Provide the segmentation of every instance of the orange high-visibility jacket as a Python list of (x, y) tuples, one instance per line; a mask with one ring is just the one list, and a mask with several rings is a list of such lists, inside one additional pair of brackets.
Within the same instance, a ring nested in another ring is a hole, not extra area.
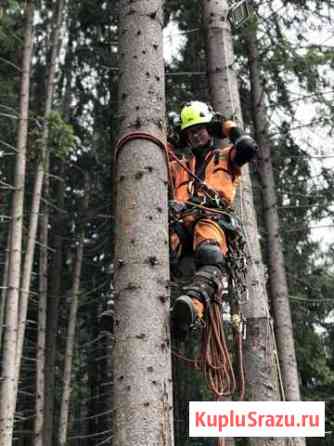
[[(241, 168), (233, 164), (233, 160), (235, 155), (235, 149), (232, 145), (224, 148), (214, 149), (207, 154), (204, 161), (205, 167), (201, 178), (207, 186), (219, 194), (228, 204), (232, 204), (234, 200), (237, 187), (240, 181)], [(203, 192), (197, 190), (197, 183), (182, 166), (173, 160), (170, 165), (171, 179), (173, 183), (174, 195), (174, 199), (178, 201), (189, 201), (194, 196), (203, 196)], [(195, 175), (196, 167), (196, 159), (193, 155), (189, 160), (181, 159), (182, 163)]]

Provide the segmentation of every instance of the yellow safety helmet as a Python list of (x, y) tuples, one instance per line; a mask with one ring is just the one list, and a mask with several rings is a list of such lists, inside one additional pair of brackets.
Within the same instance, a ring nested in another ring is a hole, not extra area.
[(214, 115), (212, 108), (205, 103), (198, 101), (191, 101), (184, 106), (181, 111), (180, 116), (181, 131), (182, 131), (190, 127), (202, 124), (208, 124), (212, 122)]

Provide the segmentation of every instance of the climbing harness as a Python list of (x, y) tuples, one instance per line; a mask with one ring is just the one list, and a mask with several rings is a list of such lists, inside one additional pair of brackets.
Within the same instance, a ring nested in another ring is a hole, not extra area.
[(235, 301), (241, 303), (243, 303), (248, 300), (248, 292), (246, 284), (247, 264), (249, 257), (246, 240), (239, 220), (231, 207), (225, 210), (221, 209), (212, 208), (190, 201), (185, 202), (186, 207), (181, 207), (178, 213), (177, 205), (171, 213), (171, 224), (182, 240), (189, 244), (189, 234), (182, 224), (183, 220), (188, 216), (193, 216), (194, 224), (203, 217), (210, 216), (210, 219), (217, 222), (220, 227), (224, 230), (227, 236), (229, 249), (225, 259), (229, 277), (229, 293), (231, 302)]
[(224, 207), (228, 207), (228, 204), (224, 198), (218, 192), (207, 186), (203, 180), (189, 169), (177, 156), (170, 151), (169, 156), (187, 172), (189, 176), (193, 179), (197, 186), (197, 191), (201, 191), (204, 195), (206, 199), (217, 204)]
[[(246, 276), (247, 270), (247, 261), (246, 244), (240, 222), (233, 210), (219, 194), (206, 186), (202, 189), (205, 193), (205, 197), (193, 197), (191, 201), (187, 201), (181, 204), (177, 202), (172, 206), (171, 223), (175, 229), (178, 224), (181, 228), (183, 220), (189, 216), (193, 217), (194, 224), (203, 217), (209, 217), (225, 231), (228, 242), (228, 253), (225, 258), (228, 278), (228, 285), (221, 284), (214, 299), (208, 306), (206, 320), (197, 322), (201, 329), (201, 346), (197, 359), (191, 360), (177, 352), (173, 352), (177, 357), (185, 360), (196, 368), (201, 370), (210, 391), (219, 399), (230, 397), (238, 391), (240, 400), (244, 398), (245, 390), (245, 384), (242, 342), (246, 334), (246, 327), (245, 320), (240, 312), (240, 303), (244, 302), (247, 298)], [(225, 332), (226, 324), (223, 320), (223, 312), (224, 302), (228, 302), (231, 310), (231, 325), (235, 355), (234, 361), (228, 347), (228, 342)], [(198, 185), (203, 186), (204, 182), (179, 160), (175, 157), (178, 164), (185, 169)], [(235, 371), (234, 363), (237, 363), (238, 372)], [(183, 236), (180, 230), (177, 234)]]

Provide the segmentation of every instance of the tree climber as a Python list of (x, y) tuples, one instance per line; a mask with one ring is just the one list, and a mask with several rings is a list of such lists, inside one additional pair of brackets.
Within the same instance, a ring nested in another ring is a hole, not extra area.
[[(171, 180), (174, 200), (170, 201), (170, 213), (171, 217), (170, 230), (171, 265), (173, 271), (184, 253), (189, 247), (194, 257), (196, 269), (190, 284), (182, 288), (182, 294), (175, 300), (172, 310), (172, 329), (176, 337), (183, 338), (197, 320), (202, 321), (213, 299), (227, 274), (226, 262), (229, 246), (227, 228), (235, 221), (228, 212), (234, 200), (241, 173), (241, 167), (255, 156), (257, 149), (254, 139), (244, 134), (234, 121), (217, 119), (218, 115), (204, 102), (192, 101), (183, 107), (180, 114), (180, 141), (191, 150), (188, 158), (184, 157), (180, 160), (174, 156), (170, 164)], [(232, 144), (224, 148), (216, 140), (228, 137)]]

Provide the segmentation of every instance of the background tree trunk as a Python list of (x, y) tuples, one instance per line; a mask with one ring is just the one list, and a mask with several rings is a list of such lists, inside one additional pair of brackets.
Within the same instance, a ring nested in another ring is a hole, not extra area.
[[(65, 160), (56, 160), (54, 166), (57, 177), (56, 194), (56, 211), (54, 221), (53, 243), (54, 255), (52, 261), (50, 288), (48, 295), (46, 329), (47, 333), (46, 340), (46, 359), (45, 370), (46, 368), (45, 405), (44, 438), (45, 446), (52, 446), (54, 427), (54, 414), (56, 390), (55, 384), (56, 364), (56, 356), (58, 335), (58, 319), (60, 296), (63, 290), (61, 277), (63, 269), (64, 243), (65, 228), (67, 223), (67, 217), (65, 207), (65, 185), (66, 177)], [(72, 49), (72, 38), (70, 29), (70, 34), (66, 57), (65, 90), (63, 105), (63, 114), (66, 121), (69, 121), (70, 115), (70, 108), (72, 96), (71, 89), (71, 71), (73, 58)]]
[(49, 128), (48, 125), (48, 118), (51, 111), (56, 69), (56, 62), (58, 51), (58, 42), (63, 10), (63, 0), (59, 0), (57, 12), (54, 18), (54, 30), (51, 42), (52, 47), (48, 73), (44, 119), (41, 141), (41, 146), (34, 185), (31, 214), (30, 215), (29, 230), (22, 277), (22, 283), (20, 297), (16, 351), (16, 372), (14, 390), (15, 400), (16, 402), (17, 391), (20, 372), (23, 349), (30, 291), (36, 238), (43, 181), (45, 170), (46, 155), (47, 149)]
[(36, 366), (36, 390), (35, 405), (36, 411), (34, 427), (34, 446), (44, 446), (43, 431), (44, 427), (45, 379), (45, 360), (46, 330), (47, 308), (48, 282), (48, 240), (49, 212), (48, 206), (49, 192), (49, 179), (48, 175), (49, 167), (49, 157), (47, 157), (46, 164), (46, 174), (44, 178), (44, 201), (40, 224), (40, 243), (39, 270), (39, 285), (38, 308), (38, 326), (37, 343)]
[(69, 319), (66, 340), (66, 347), (64, 365), (64, 373), (59, 425), (58, 442), (59, 446), (65, 446), (67, 441), (68, 424), (70, 403), (70, 398), (72, 386), (71, 384), (74, 346), (75, 344), (75, 333), (78, 307), (79, 303), (79, 295), (81, 271), (83, 259), (85, 232), (85, 217), (87, 214), (89, 199), (89, 194), (90, 180), (88, 174), (85, 174), (84, 203), (83, 202), (82, 216), (84, 221), (80, 233), (77, 247), (75, 264), (73, 276), (73, 287), (71, 293), (71, 301)]
[(6, 303), (6, 299), (8, 288), (9, 265), (10, 259), (11, 232), (10, 229), (7, 236), (7, 241), (5, 255), (5, 262), (3, 276), (2, 287), (1, 292), (0, 315), (0, 350), (2, 350), (2, 344), (4, 324), (5, 314)]
[[(248, 282), (249, 300), (242, 305), (242, 311), (247, 320), (247, 338), (244, 346), (245, 350), (246, 398), (250, 400), (279, 400), (278, 384), (275, 366), (274, 349), (272, 335), (270, 328), (270, 319), (268, 301), (265, 285), (264, 270), (258, 236), (258, 231), (251, 184), (248, 166), (244, 166), (240, 191), (240, 199), (238, 212), (240, 216), (245, 230), (248, 249), (251, 257), (249, 264)], [(237, 80), (233, 67), (234, 60), (232, 39), (230, 25), (227, 19), (228, 5), (226, 1), (219, 0), (209, 1), (202, 0), (204, 22), (207, 32), (208, 75), (210, 96), (215, 110), (228, 118), (236, 116), (242, 128), (242, 118)], [(249, 444), (256, 446), (279, 445), (283, 444), (281, 439), (261, 439), (249, 438)]]
[[(36, 238), (42, 187), (45, 170), (45, 163), (48, 139), (48, 117), (51, 110), (54, 86), (54, 81), (56, 69), (56, 61), (58, 50), (58, 42), (62, 16), (63, 4), (63, 0), (59, 0), (58, 5), (57, 13), (54, 20), (54, 32), (51, 41), (52, 47), (48, 75), (43, 131), (41, 139), (41, 148), (34, 185), (31, 214), (30, 218), (28, 238), (22, 276), (22, 283), (20, 293), (20, 299), (18, 311), (18, 320), (16, 346), (15, 371), (15, 376), (12, 385), (13, 385), (10, 399), (2, 398), (1, 401), (12, 401), (13, 403), (11, 410), (14, 416), (17, 394), (24, 340), (30, 290)], [(7, 417), (10, 419), (12, 416), (9, 410)]]
[(22, 238), (26, 166), (26, 154), (29, 108), (29, 95), (30, 79), (33, 45), (33, 18), (34, 10), (32, 1), (26, 1), (26, 17), (25, 40), (22, 69), (20, 107), (20, 116), (17, 141), (17, 155), (14, 180), (15, 184), (12, 201), (12, 213), (11, 228), (9, 232), (10, 241), (8, 275), (8, 286), (6, 312), (6, 326), (4, 334), (1, 390), (0, 409), (0, 446), (11, 446), (12, 440), (16, 399), (16, 357), (19, 299), (19, 295), (21, 275), (22, 243)]
[(52, 263), (50, 283), (50, 289), (48, 293), (46, 331), (47, 333), (46, 340), (45, 389), (45, 408), (44, 433), (43, 435), (45, 446), (51, 446), (52, 442), (54, 423), (54, 411), (55, 387), (55, 371), (56, 359), (58, 324), (58, 314), (60, 295), (62, 291), (61, 282), (63, 267), (63, 258), (64, 230), (65, 220), (64, 216), (65, 190), (64, 177), (65, 171), (64, 166), (64, 162), (60, 161), (57, 173), (59, 180), (57, 184), (56, 200), (57, 212), (55, 219), (54, 230), (54, 242), (53, 246), (54, 252), (54, 257)]
[[(117, 227), (115, 250), (115, 305), (114, 328), (115, 342), (113, 354), (113, 444), (118, 446), (173, 445), (172, 402), (172, 380), (169, 323), (169, 296), (168, 285), (169, 273), (167, 193), (167, 162), (165, 154), (158, 145), (150, 141), (133, 140), (126, 143), (119, 152), (116, 162), (116, 185), (117, 189), (116, 216)], [(164, 68), (162, 48), (162, 0), (145, 0), (133, 3), (129, 0), (120, 0), (119, 41), (120, 75), (119, 98), (120, 135), (140, 131), (149, 133), (160, 139), (164, 137), (165, 98), (164, 93)]]
[[(295, 401), (301, 400), (299, 388), (298, 369), (296, 359), (291, 313), (290, 309), (289, 296), (280, 231), (280, 225), (277, 205), (276, 190), (271, 158), (271, 147), (264, 101), (265, 96), (258, 64), (258, 57), (256, 33), (252, 27), (245, 33), (248, 56), (251, 85), (252, 103), (252, 112), (256, 136), (260, 149), (258, 168), (261, 181), (265, 222), (265, 226), (268, 240), (267, 245), (267, 255), (269, 262), (269, 279), (272, 305), (273, 309), (281, 369), (285, 392), (284, 399)], [(299, 438), (293, 438), (292, 443), (299, 446), (305, 446), (305, 439)]]
[(49, 64), (44, 117), (43, 130), (41, 140), (41, 146), (34, 185), (33, 196), (28, 238), (22, 278), (22, 286), (20, 298), (19, 318), (16, 361), (17, 372), (19, 376), (19, 373), (24, 340), (25, 328), (28, 306), (34, 256), (36, 236), (38, 223), (43, 181), (45, 172), (48, 140), (49, 129), (48, 122), (48, 118), (52, 108), (52, 104), (54, 89), (54, 83), (56, 71), (56, 64), (57, 60), (59, 35), (62, 19), (64, 0), (59, 0), (57, 4), (58, 7), (55, 13), (53, 27), (53, 36), (51, 40), (51, 56)]

